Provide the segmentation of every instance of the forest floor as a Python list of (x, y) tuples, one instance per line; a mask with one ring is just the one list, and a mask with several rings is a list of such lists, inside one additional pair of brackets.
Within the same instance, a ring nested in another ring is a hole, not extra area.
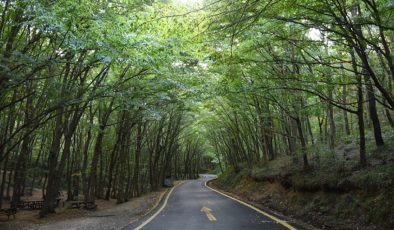
[(22, 210), (17, 213), (15, 220), (6, 221), (7, 217), (2, 215), (0, 218), (0, 229), (5, 230), (19, 230), (36, 229), (49, 230), (54, 229), (58, 230), (69, 229), (106, 229), (119, 229), (127, 225), (136, 221), (150, 212), (159, 204), (164, 195), (168, 190), (167, 188), (163, 188), (156, 192), (153, 192), (134, 198), (127, 202), (120, 204), (116, 204), (116, 200), (105, 201), (103, 200), (97, 200), (96, 203), (98, 206), (96, 211), (90, 211), (82, 209), (75, 209), (59, 208), (56, 214), (52, 214), (45, 218), (38, 218), (39, 211)]
[(303, 221), (321, 229), (360, 229), (364, 230), (381, 229), (394, 229), (394, 144), (391, 140), (383, 147), (370, 151), (368, 158), (369, 164), (367, 168), (362, 168), (358, 166), (357, 148), (353, 145), (342, 145), (337, 147), (335, 154), (328, 159), (320, 159), (318, 165), (316, 160), (311, 159), (312, 170), (304, 171), (300, 165), (296, 165), (289, 159), (278, 159), (273, 162), (256, 166), (252, 169), (244, 167), (237, 172), (233, 169), (229, 169), (216, 180), (209, 183), (214, 187), (223, 190), (259, 207), (271, 209), (285, 216)]

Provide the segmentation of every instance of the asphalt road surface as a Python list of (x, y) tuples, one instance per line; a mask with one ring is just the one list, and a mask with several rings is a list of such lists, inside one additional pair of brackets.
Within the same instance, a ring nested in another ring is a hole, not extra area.
[(276, 230), (290, 229), (248, 207), (218, 193), (204, 186), (206, 181), (213, 178), (209, 175), (203, 175), (201, 179), (187, 181), (176, 187), (170, 196), (166, 205), (160, 204), (163, 208), (159, 214), (157, 210), (140, 221), (123, 228), (126, 229), (165, 230), (220, 230), (243, 229)]

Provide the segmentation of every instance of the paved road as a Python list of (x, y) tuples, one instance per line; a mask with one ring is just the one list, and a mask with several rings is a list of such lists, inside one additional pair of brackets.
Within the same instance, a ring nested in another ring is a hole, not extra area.
[[(248, 229), (271, 230), (282, 230), (286, 228), (261, 214), (239, 203), (221, 195), (205, 187), (205, 182), (213, 177), (206, 175), (201, 179), (188, 181), (178, 186), (171, 195), (165, 208), (151, 221), (141, 229), (148, 230), (214, 230)], [(123, 229), (135, 229), (149, 218), (149, 216), (142, 220)]]

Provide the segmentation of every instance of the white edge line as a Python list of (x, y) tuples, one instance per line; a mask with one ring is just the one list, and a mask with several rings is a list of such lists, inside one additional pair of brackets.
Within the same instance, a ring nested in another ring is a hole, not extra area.
[(277, 217), (271, 215), (247, 203), (230, 196), (219, 191), (208, 186), (207, 183), (208, 181), (205, 182), (205, 187), (206, 187), (217, 193), (233, 200), (243, 205), (248, 207), (261, 214), (273, 220), (277, 223), (280, 224), (290, 230), (298, 230), (286, 222), (277, 218)]
[(135, 230), (139, 230), (141, 229), (159, 215), (166, 206), (170, 196), (175, 188), (184, 183), (182, 182), (173, 187), (172, 188), (167, 195), (163, 204), (158, 211), (145, 221), (141, 224), (135, 228)]

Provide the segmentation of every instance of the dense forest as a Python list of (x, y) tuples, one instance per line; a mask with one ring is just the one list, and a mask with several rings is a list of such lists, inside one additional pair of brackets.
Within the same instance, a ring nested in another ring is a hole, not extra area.
[[(175, 179), (191, 179), (215, 165), (218, 173), (230, 170), (237, 172), (247, 169), (259, 170), (279, 164), (286, 168), (309, 172), (323, 168), (333, 171), (351, 161), (351, 170), (368, 170), (374, 165), (373, 154), (394, 144), (394, 54), (394, 2), (390, 0), (269, 0), (265, 1), (177, 0), (1, 0), (0, 5), (1, 16), (0, 27), (1, 56), (0, 91), (0, 206), (5, 202), (18, 202), (35, 188), (41, 188), (45, 203), (39, 215), (44, 216), (55, 211), (55, 201), (60, 191), (67, 191), (67, 200), (73, 200), (81, 194), (85, 200), (116, 198), (119, 204), (147, 192), (159, 189), (166, 177), (171, 176)], [(393, 161), (385, 159), (389, 166), (388, 171), (393, 172)]]
[[(172, 24), (157, 20), (157, 9), (148, 10), (148, 6), (138, 2), (78, 1), (1, 1), (2, 20), (0, 25), (2, 49), (0, 86), (1, 100), (1, 114), (0, 121), (1, 131), (0, 154), (2, 173), (0, 202), (11, 198), (12, 202), (18, 202), (24, 194), (31, 192), (34, 187), (42, 188), (45, 204), (41, 212), (42, 216), (54, 211), (54, 202), (60, 190), (66, 190), (68, 201), (81, 192), (87, 200), (116, 198), (119, 203), (145, 192), (159, 189), (165, 176), (174, 176), (179, 179), (196, 177), (202, 154), (200, 139), (193, 137), (193, 129), (184, 130), (192, 119), (188, 103), (192, 88), (185, 87), (180, 82), (187, 70), (196, 67), (188, 55), (182, 55), (184, 39), (175, 28), (175, 20)], [(172, 65), (177, 62), (190, 63), (187, 67), (174, 69)], [(192, 28), (188, 23), (182, 28), (184, 32)]]
[(359, 163), (362, 168), (368, 164), (366, 153), (366, 133), (372, 131), (375, 146), (383, 146), (385, 142), (382, 131), (391, 131), (394, 126), (392, 115), (393, 105), (393, 86), (394, 74), (392, 48), (393, 30), (391, 23), (393, 11), (393, 2), (389, 1), (364, 1), (274, 1), (265, 3), (249, 2), (240, 5), (232, 4), (224, 26), (230, 33), (231, 55), (220, 62), (222, 66), (221, 73), (225, 78), (223, 83), (225, 90), (229, 90), (231, 94), (224, 96), (222, 105), (216, 110), (217, 118), (213, 123), (213, 134), (218, 150), (232, 166), (236, 166), (238, 162), (246, 162), (250, 165), (257, 161), (274, 159), (279, 153), (286, 153), (296, 158), (300, 154), (304, 169), (310, 168), (308, 147), (318, 144), (327, 145), (329, 150), (334, 150), (339, 138), (351, 141), (357, 140), (359, 147)]

